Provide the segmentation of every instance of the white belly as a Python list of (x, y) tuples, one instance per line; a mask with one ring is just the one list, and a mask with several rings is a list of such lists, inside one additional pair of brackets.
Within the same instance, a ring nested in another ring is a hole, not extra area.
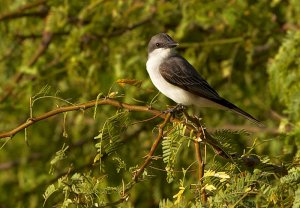
[(191, 97), (195, 97), (192, 94), (180, 88), (169, 83), (163, 78), (158, 70), (148, 70), (149, 75), (155, 87), (162, 93), (177, 103), (180, 103), (184, 105), (189, 105), (193, 104), (191, 100)]

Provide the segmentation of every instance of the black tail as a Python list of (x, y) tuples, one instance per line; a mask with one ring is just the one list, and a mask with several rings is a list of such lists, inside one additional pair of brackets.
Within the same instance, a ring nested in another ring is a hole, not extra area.
[(240, 115), (251, 121), (261, 127), (265, 126), (258, 120), (248, 113), (244, 111), (228, 101), (224, 99), (219, 99), (221, 100), (215, 100), (215, 102), (219, 104)]

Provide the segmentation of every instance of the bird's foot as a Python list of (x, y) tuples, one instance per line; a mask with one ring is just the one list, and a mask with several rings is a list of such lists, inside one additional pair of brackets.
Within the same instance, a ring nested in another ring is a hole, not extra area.
[(185, 111), (186, 109), (186, 107), (185, 106), (181, 104), (177, 104), (175, 107), (168, 109), (162, 112), (165, 114), (171, 113), (170, 114), (173, 116), (171, 117), (176, 117), (174, 116), (178, 113), (181, 113)]
[(188, 118), (186, 119), (188, 120), (194, 124), (194, 127), (195, 125), (198, 129), (199, 127), (202, 128), (201, 120), (203, 119), (198, 117), (194, 115), (192, 116), (191, 116)]

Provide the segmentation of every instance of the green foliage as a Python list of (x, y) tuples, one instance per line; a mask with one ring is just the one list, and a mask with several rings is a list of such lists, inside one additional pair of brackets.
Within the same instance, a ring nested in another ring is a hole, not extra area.
[(213, 135), (226, 151), (232, 154), (235, 154), (237, 149), (239, 149), (239, 147), (237, 143), (236, 142), (236, 137), (237, 139), (240, 135), (244, 135), (247, 136), (247, 132), (243, 131), (245, 130), (235, 131), (231, 131), (227, 129), (223, 129), (215, 131)]
[[(105, 156), (107, 156), (116, 151), (121, 144), (121, 135), (123, 134), (127, 127), (128, 123), (128, 113), (129, 112), (126, 111), (122, 112), (116, 112), (116, 114), (112, 117), (106, 120), (99, 134), (99, 135), (94, 138), (94, 139), (99, 140), (101, 140), (95, 144), (98, 153), (94, 159), (94, 163), (100, 160), (101, 163), (101, 158)], [(116, 160), (120, 161), (119, 159)], [(121, 161), (120, 164), (122, 163)]]
[(269, 66), (268, 70), (270, 77), (270, 87), (273, 97), (278, 99), (282, 105), (286, 106), (287, 110), (286, 111), (292, 121), (299, 121), (300, 115), (300, 85), (298, 81), (300, 78), (300, 63), (298, 59), (300, 55), (300, 34), (299, 30), (294, 32), (289, 32), (286, 38), (274, 59)]
[(117, 193), (121, 191), (115, 188), (109, 187), (103, 187), (103, 182), (104, 178), (100, 178), (96, 179), (89, 174), (82, 175), (77, 173), (69, 177), (63, 177), (57, 180), (57, 185), (52, 185), (48, 186), (44, 194), (45, 201), (44, 205), (46, 205), (49, 197), (53, 197), (54, 194), (58, 195), (63, 198), (62, 203), (57, 205), (61, 207), (68, 207), (73, 204), (77, 205), (84, 204), (84, 207), (96, 207), (104, 205), (100, 202), (104, 200), (108, 194)]
[(162, 145), (163, 161), (166, 165), (165, 170), (166, 168), (167, 174), (167, 180), (170, 184), (173, 181), (174, 177), (174, 165), (175, 165), (180, 153), (180, 147), (186, 142), (188, 138), (185, 137), (185, 126), (181, 124), (175, 124), (175, 126), (171, 130), (166, 137), (163, 138)]
[(65, 144), (64, 144), (61, 150), (57, 151), (54, 158), (50, 161), (51, 166), (50, 173), (53, 173), (54, 169), (54, 166), (60, 161), (66, 158), (66, 151), (67, 151), (69, 147), (67, 145), (65, 148)]
[[(91, 0), (87, 1), (30, 0), (1, 0), (0, 9), (0, 131), (6, 132), (27, 121), (34, 121), (35, 117), (60, 107), (110, 97), (122, 102), (165, 110), (170, 101), (156, 90), (149, 79), (145, 67), (147, 56), (147, 44), (151, 36), (159, 32), (168, 32), (180, 45), (178, 50), (220, 94), (262, 121), (267, 128), (259, 128), (229, 112), (205, 109), (195, 110), (193, 114), (202, 117), (201, 123), (213, 137), (211, 143), (221, 147), (230, 158), (222, 158), (204, 139), (200, 144), (205, 167), (202, 179), (198, 179), (198, 164), (195, 158), (195, 132), (190, 132), (184, 117), (179, 117), (180, 123), (166, 123), (162, 140), (142, 175), (135, 182), (133, 178), (143, 163), (157, 134), (157, 125), (163, 121), (159, 118), (150, 119), (150, 113), (118, 109), (109, 105), (97, 105), (90, 110), (82, 109), (76, 112), (65, 112), (38, 122), (13, 136), (2, 141), (0, 155), (0, 204), (4, 207), (102, 207), (234, 207), (300, 207), (299, 169), (300, 147), (300, 61), (300, 5), (298, 0), (261, 0), (169, 1), (138, 0), (120, 1)], [(202, 190), (206, 191), (207, 203), (201, 198)]]

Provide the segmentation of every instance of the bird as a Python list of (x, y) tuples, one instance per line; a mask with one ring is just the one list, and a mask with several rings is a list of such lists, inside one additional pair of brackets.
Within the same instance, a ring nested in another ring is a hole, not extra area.
[(238, 107), (220, 96), (186, 59), (177, 53), (176, 48), (179, 44), (172, 39), (167, 33), (158, 33), (151, 38), (148, 44), (148, 58), (146, 64), (146, 68), (152, 82), (157, 89), (163, 94), (178, 104), (185, 106), (211, 107), (225, 110), (229, 110), (261, 126), (261, 122), (248, 113)]

